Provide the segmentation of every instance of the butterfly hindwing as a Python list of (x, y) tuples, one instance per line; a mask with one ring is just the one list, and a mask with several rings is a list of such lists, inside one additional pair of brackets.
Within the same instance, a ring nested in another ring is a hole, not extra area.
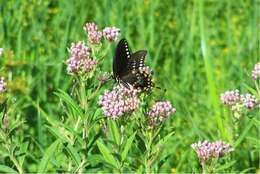
[(147, 51), (145, 50), (141, 50), (136, 52), (132, 54), (131, 55), (130, 60), (128, 62), (128, 66), (129, 70), (137, 70), (141, 67), (144, 67), (144, 63), (145, 57), (147, 53)]

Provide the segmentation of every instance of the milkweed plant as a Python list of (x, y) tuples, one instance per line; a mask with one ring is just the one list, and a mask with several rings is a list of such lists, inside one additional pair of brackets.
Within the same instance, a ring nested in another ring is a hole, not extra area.
[(98, 170), (96, 166), (103, 166), (107, 171), (122, 172), (134, 171), (145, 172), (154, 172), (158, 170), (158, 163), (165, 159), (159, 153), (167, 139), (175, 133), (170, 131), (161, 136), (164, 122), (177, 111), (168, 100), (151, 100), (150, 93), (146, 93), (136, 89), (130, 85), (127, 87), (119, 82), (115, 83), (112, 73), (107, 72), (102, 69), (103, 62), (107, 59), (113, 60), (107, 56), (107, 53), (112, 51), (111, 46), (119, 40), (120, 34), (120, 29), (113, 27), (106, 27), (101, 31), (95, 23), (87, 23), (84, 27), (86, 34), (86, 40), (72, 43), (68, 50), (69, 56), (65, 63), (67, 67), (67, 72), (73, 80), (73, 84), (69, 93), (62, 91), (56, 93), (59, 98), (67, 116), (67, 120), (73, 123), (75, 135), (62, 126), (63, 135), (69, 134), (65, 138), (70, 140), (66, 142), (66, 148), (72, 150), (70, 154), (77, 151), (72, 147), (80, 145), (84, 153), (78, 152), (79, 158), (78, 164), (73, 162), (69, 163), (68, 171), (80, 172), (85, 171)]
[[(112, 73), (104, 67), (104, 62), (112, 62), (111, 54), (115, 45), (121, 36), (119, 27), (106, 27), (102, 30), (94, 23), (87, 23), (83, 28), (87, 38), (71, 43), (68, 49), (68, 57), (64, 62), (67, 74), (71, 79), (71, 86), (69, 91), (57, 90), (55, 94), (59, 100), (57, 104), (61, 111), (58, 119), (45, 116), (48, 123), (46, 128), (56, 138), (47, 149), (41, 162), (30, 170), (41, 172), (51, 171), (68, 172), (96, 172), (100, 171), (111, 172), (140, 172), (150, 173), (159, 172), (161, 167), (167, 158), (162, 152), (167, 141), (178, 132), (174, 132), (174, 127), (165, 129), (165, 123), (174, 116), (177, 110), (172, 102), (164, 98), (156, 98), (154, 94), (155, 88), (148, 92), (138, 90), (131, 86), (127, 86), (115, 81)], [(200, 172), (215, 172), (219, 159), (226, 157), (231, 158), (236, 149), (234, 142), (239, 131), (239, 123), (247, 116), (259, 109), (260, 89), (259, 85), (260, 73), (260, 63), (257, 63), (252, 71), (251, 77), (255, 83), (255, 87), (247, 87), (248, 91), (241, 91), (237, 89), (229, 90), (220, 94), (220, 100), (224, 107), (229, 109), (234, 123), (233, 128), (233, 141), (228, 142), (220, 139), (212, 140), (199, 140), (192, 143), (190, 149), (201, 167)], [(1, 113), (0, 146), (0, 152), (7, 157), (11, 167), (4, 168), (9, 172), (26, 172), (24, 162), (27, 157), (34, 162), (37, 156), (26, 156), (26, 151), (30, 149), (30, 145), (36, 141), (32, 139), (28, 140), (11, 136), (14, 133), (18, 134), (23, 123), (17, 120), (10, 121), (9, 114), (16, 109), (9, 106), (11, 102), (4, 103), (4, 108)], [(0, 95), (7, 99), (13, 97), (8, 94), (8, 80), (4, 77), (0, 77)], [(55, 168), (48, 164), (54, 156), (63, 163), (52, 162)], [(0, 56), (4, 55), (4, 49), (0, 49)], [(40, 103), (33, 102), (36, 108)], [(44, 115), (48, 115), (42, 111)]]

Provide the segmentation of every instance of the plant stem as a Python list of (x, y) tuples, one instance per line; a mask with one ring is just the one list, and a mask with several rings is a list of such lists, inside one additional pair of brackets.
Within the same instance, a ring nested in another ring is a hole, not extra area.
[(85, 111), (86, 111), (87, 105), (86, 93), (84, 81), (83, 83), (82, 79), (80, 79), (80, 88), (79, 86), (80, 90), (80, 97), (79, 97), (81, 101), (80, 100), (81, 105), (84, 110)]
[(200, 165), (202, 165), (202, 173), (205, 174), (207, 173), (207, 168), (204, 162)]
[(23, 172), (23, 170), (16, 158), (12, 155), (10, 155), (10, 158), (12, 162), (13, 162), (17, 169), (20, 174), (24, 173)]

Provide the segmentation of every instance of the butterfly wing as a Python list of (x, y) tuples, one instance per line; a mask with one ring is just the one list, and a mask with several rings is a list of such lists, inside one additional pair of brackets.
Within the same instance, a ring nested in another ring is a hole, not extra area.
[(132, 54), (131, 54), (130, 58), (128, 62), (128, 69), (131, 70), (137, 70), (141, 67), (144, 67), (144, 62), (147, 52), (146, 50), (141, 50), (136, 52)]
[(126, 39), (121, 39), (123, 40), (120, 40), (117, 46), (113, 62), (113, 72), (114, 78), (118, 79), (118, 78), (122, 77), (123, 73), (127, 71), (128, 59), (130, 59), (130, 57), (131, 53), (129, 49), (128, 42), (127, 43)]
[(115, 56), (113, 62), (113, 70), (114, 78), (121, 83), (126, 87), (129, 88), (129, 85), (132, 85), (134, 88), (146, 91), (148, 91), (153, 87), (152, 78), (152, 73), (145, 71), (141, 69), (144, 68), (144, 64), (145, 56), (147, 55), (147, 51), (146, 50), (142, 50), (135, 52), (132, 55), (127, 42), (126, 39), (121, 39), (123, 40), (120, 40), (117, 46)]

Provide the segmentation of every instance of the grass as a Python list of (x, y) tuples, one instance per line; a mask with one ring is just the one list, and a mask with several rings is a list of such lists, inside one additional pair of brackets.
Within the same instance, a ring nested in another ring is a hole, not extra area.
[[(70, 161), (76, 161), (79, 167), (84, 160), (91, 160), (75, 155), (80, 143), (84, 147), (84, 138), (78, 145), (70, 146), (63, 142), (74, 144), (73, 130), (68, 131), (70, 126), (76, 131), (75, 125), (69, 125), (77, 122), (77, 115), (81, 115), (79, 122), (85, 119), (84, 114), (77, 110), (78, 106), (73, 105), (66, 94), (58, 93), (59, 89), (69, 92), (73, 84), (71, 76), (67, 74), (65, 62), (69, 55), (67, 50), (71, 42), (81, 40), (86, 37), (82, 28), (86, 21), (95, 21), (100, 27), (111, 26), (118, 26), (121, 30), (121, 36), (127, 38), (133, 50), (144, 49), (148, 50), (147, 64), (151, 66), (155, 73), (155, 84), (167, 90), (163, 97), (159, 91), (154, 91), (161, 97), (170, 100), (177, 109), (177, 113), (165, 123), (165, 130), (174, 128), (174, 135), (170, 137), (163, 147), (162, 156), (167, 156), (157, 172), (169, 172), (173, 169), (178, 172), (186, 172), (199, 171), (199, 165), (195, 152), (189, 147), (192, 143), (203, 139), (216, 140), (221, 139), (235, 145), (236, 150), (229, 161), (231, 165), (219, 172), (256, 172), (259, 168), (259, 116), (250, 117), (243, 117), (239, 124), (238, 138), (234, 139), (232, 132), (232, 122), (231, 113), (219, 102), (219, 95), (226, 90), (238, 88), (242, 91), (247, 91), (247, 85), (254, 86), (250, 76), (254, 64), (259, 61), (259, 33), (258, 29), (259, 21), (259, 1), (255, 0), (244, 1), (204, 0), (185, 1), (181, 0), (170, 1), (148, 0), (141, 1), (137, 0), (127, 1), (111, 0), (67, 1), (28, 1), (16, 0), (10, 1), (0, 0), (0, 46), (6, 50), (6, 60), (0, 60), (1, 66), (1, 76), (5, 76), (9, 83), (10, 110), (9, 115), (12, 122), (22, 123), (14, 134), (12, 149), (7, 153), (0, 147), (0, 168), (2, 172), (7, 166), (19, 172), (52, 171), (65, 171), (74, 168)], [(112, 44), (110, 51), (104, 61), (102, 70), (111, 72), (113, 54), (116, 44)], [(118, 165), (104, 146), (104, 139), (100, 138), (97, 146), (104, 150), (102, 153), (114, 166)], [(95, 156), (90, 157), (97, 165), (91, 164), (103, 171), (111, 171), (106, 168), (107, 164), (99, 164), (99, 153), (94, 148)], [(61, 104), (60, 100), (70, 102), (71, 110), (73, 117), (68, 119), (65, 111), (68, 106)], [(59, 129), (63, 130), (63, 125), (68, 126), (62, 136)], [(90, 110), (96, 110), (96, 105), (93, 100)], [(14, 166), (15, 162), (22, 164), (21, 169)], [(11, 153), (15, 160), (6, 157)], [(65, 150), (61, 150), (61, 146), (66, 146)], [(15, 148), (19, 149), (19, 155)], [(103, 89), (108, 88), (110, 84)]]

